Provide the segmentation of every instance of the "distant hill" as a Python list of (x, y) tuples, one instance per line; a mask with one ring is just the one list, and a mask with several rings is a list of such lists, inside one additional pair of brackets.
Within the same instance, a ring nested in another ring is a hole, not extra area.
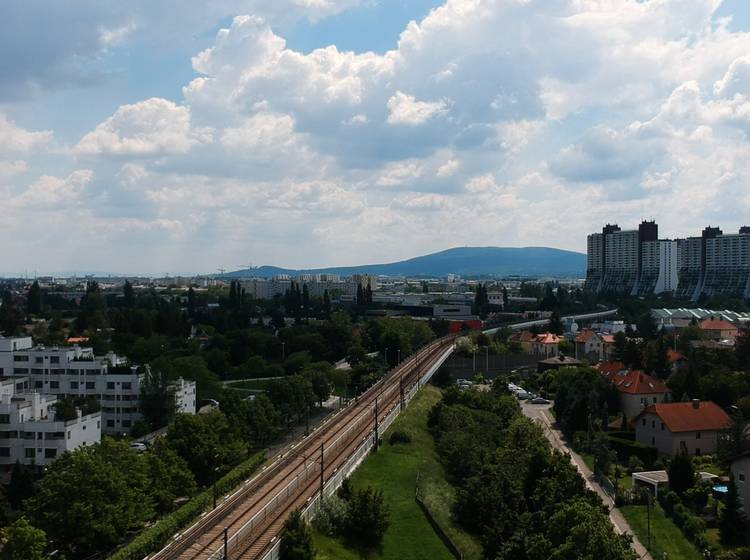
[(296, 275), (303, 273), (328, 273), (346, 276), (357, 273), (390, 276), (423, 277), (443, 277), (450, 273), (469, 278), (481, 276), (508, 276), (512, 275), (527, 276), (575, 277), (585, 275), (586, 265), (586, 255), (570, 251), (544, 247), (507, 248), (501, 247), (458, 247), (393, 263), (297, 270), (270, 266), (263, 266), (231, 272), (223, 275), (228, 278), (257, 277), (270, 277), (281, 274)]

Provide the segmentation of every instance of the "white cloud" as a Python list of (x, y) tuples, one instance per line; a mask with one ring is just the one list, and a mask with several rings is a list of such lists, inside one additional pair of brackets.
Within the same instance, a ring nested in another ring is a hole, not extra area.
[(450, 159), (440, 166), (437, 171), (436, 175), (441, 178), (449, 177), (455, 174), (458, 169), (460, 165), (459, 161), (454, 159)]
[(447, 103), (445, 100), (433, 101), (417, 101), (414, 96), (398, 91), (386, 102), (389, 112), (387, 121), (391, 124), (420, 125), (429, 120), (445, 113), (447, 109)]
[[(34, 160), (35, 150), (51, 144), (51, 133), (27, 132), (0, 118), (0, 171), (21, 182), (29, 172), (48, 173), (22, 195), (26, 201), (41, 199), (41, 192), (62, 193), (55, 204), (76, 201), (67, 219), (51, 220), (50, 231), (67, 232), (95, 257), (112, 258), (102, 247), (118, 247), (126, 262), (166, 268), (180, 262), (207, 269), (237, 261), (237, 255), (252, 254), (253, 261), (303, 266), (395, 259), (459, 244), (558, 245), (583, 251), (586, 233), (614, 220), (633, 225), (642, 215), (654, 215), (669, 236), (695, 234), (703, 223), (721, 223), (730, 231), (750, 214), (748, 142), (750, 131), (750, 33), (736, 32), (716, 16), (717, 0), (447, 0), (420, 21), (409, 23), (390, 52), (350, 52), (334, 45), (303, 52), (291, 48), (284, 38), (284, 10), (313, 19), (344, 9), (357, 1), (297, 0), (263, 3), (247, 0), (240, 11), (232, 0), (222, 0), (194, 13), (242, 13), (191, 61), (197, 76), (183, 88), (183, 101), (152, 99), (124, 106), (82, 138), (71, 151), (97, 173), (84, 181), (63, 177), (77, 167), (68, 160), (68, 170), (49, 172)], [(112, 48), (141, 40), (150, 28), (141, 16), (107, 20), (98, 29), (110, 29)], [(556, 233), (553, 240), (539, 237), (540, 226)], [(13, 220), (29, 219), (18, 203)]]
[(4, 114), (0, 113), (0, 155), (12, 153), (27, 153), (33, 150), (41, 148), (47, 145), (52, 141), (53, 135), (51, 131), (30, 132), (16, 126), (14, 122), (10, 121)]
[(152, 98), (135, 104), (120, 106), (113, 116), (97, 126), (95, 130), (85, 135), (75, 147), (75, 153), (82, 155), (108, 154), (138, 156), (151, 156), (172, 153), (184, 153), (197, 144), (212, 142), (211, 130), (206, 128), (194, 128), (191, 123), (190, 109), (164, 99)]
[(65, 178), (45, 175), (36, 180), (19, 196), (10, 201), (12, 206), (17, 205), (23, 207), (48, 207), (55, 210), (77, 204), (83, 191), (93, 178), (93, 172), (89, 170), (77, 170)]

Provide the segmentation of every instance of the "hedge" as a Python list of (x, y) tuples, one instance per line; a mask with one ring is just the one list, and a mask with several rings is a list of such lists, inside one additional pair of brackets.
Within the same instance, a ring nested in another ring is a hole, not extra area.
[[(108, 558), (111, 560), (141, 560), (150, 554), (159, 551), (177, 533), (184, 529), (212, 505), (213, 497), (212, 489), (209, 488), (195, 496), (188, 502), (170, 514), (160, 519), (151, 527), (143, 531), (129, 543), (118, 550)], [(230, 492), (247, 479), (265, 462), (265, 452), (261, 452), (254, 455), (230, 471), (215, 483), (217, 495), (222, 496)]]
[(651, 465), (656, 461), (658, 454), (656, 448), (642, 443), (607, 434), (606, 439), (610, 446), (617, 454), (620, 461), (626, 464), (631, 456), (637, 456), (646, 465)]

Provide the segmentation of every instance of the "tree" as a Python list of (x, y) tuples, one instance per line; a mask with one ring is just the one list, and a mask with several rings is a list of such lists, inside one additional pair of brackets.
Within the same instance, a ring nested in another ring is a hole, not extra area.
[(503, 308), (507, 310), (509, 303), (509, 296), (507, 288), (504, 285), (502, 289)]
[(730, 474), (730, 480), (728, 484), (728, 491), (724, 506), (719, 517), (719, 527), (721, 542), (727, 545), (734, 545), (741, 544), (744, 540), (746, 532), (747, 518), (743, 510), (734, 476)]
[(310, 314), (310, 297), (308, 285), (305, 282), (302, 287), (301, 303), (302, 307), (302, 312), (305, 318), (308, 318)]
[(37, 280), (35, 280), (30, 287), (27, 293), (27, 312), (32, 315), (38, 315), (42, 313), (43, 297), (43, 293)]
[(44, 530), (55, 547), (75, 558), (80, 558), (111, 548), (123, 540), (130, 531), (140, 529), (153, 514), (153, 502), (148, 492), (149, 479), (146, 461), (142, 455), (130, 449), (127, 442), (104, 438), (101, 443), (92, 446), (82, 447), (60, 456), (50, 465), (46, 476), (40, 483), (34, 496), (26, 501), (26, 511), (40, 529)]
[(124, 307), (133, 309), (135, 306), (135, 295), (133, 285), (127, 280), (126, 280), (123, 287), (123, 298)]
[(390, 511), (384, 500), (382, 490), (376, 490), (369, 486), (363, 489), (355, 489), (347, 501), (345, 525), (345, 535), (358, 543), (368, 547), (379, 546), (389, 526)]
[(195, 315), (197, 307), (196, 302), (196, 298), (195, 291), (192, 286), (188, 289), (187, 302), (187, 308), (189, 317), (193, 318)]
[(365, 305), (365, 298), (363, 289), (361, 283), (359, 283), (357, 287), (356, 298), (356, 305), (361, 307)]
[(154, 444), (145, 455), (148, 467), (148, 472), (150, 480), (149, 493), (153, 498), (157, 512), (166, 513), (175, 508), (177, 498), (190, 496), (196, 491), (197, 486), (193, 475), (184, 459), (161, 438), (156, 440)]
[(330, 294), (326, 288), (323, 295), (323, 312), (326, 319), (330, 318), (331, 312), (331, 303)]
[(615, 361), (625, 363), (626, 356), (626, 352), (628, 341), (627, 337), (625, 333), (621, 331), (614, 334), (613, 359)]
[(559, 313), (557, 311), (553, 311), (549, 323), (549, 332), (558, 335), (562, 335), (564, 332), (564, 327), (561, 320)]
[(717, 453), (720, 464), (726, 467), (730, 465), (733, 460), (743, 454), (750, 446), (750, 441), (748, 438), (748, 422), (745, 418), (742, 408), (738, 407), (736, 411), (731, 418), (730, 424), (727, 427), (721, 434), (718, 440)]
[(695, 483), (695, 474), (692, 461), (687, 451), (681, 451), (675, 455), (669, 465), (668, 470), (669, 485), (671, 489), (681, 496), (689, 489), (693, 487)]
[(32, 496), (34, 492), (34, 476), (31, 469), (17, 460), (14, 466), (11, 476), (8, 488), (8, 499), (11, 506), (15, 511), (20, 511), (23, 505), (24, 501)]
[(144, 382), (141, 387), (141, 404), (142, 414), (153, 430), (159, 429), (167, 425), (175, 415), (176, 409), (176, 405), (173, 394), (169, 391), (168, 387), (167, 374), (166, 363), (158, 369), (147, 367)]
[(5, 560), (43, 560), (48, 557), (45, 553), (47, 546), (46, 533), (30, 524), (27, 518), (22, 516), (9, 526), (3, 527), (0, 531), (0, 559)]
[(18, 311), (13, 300), (12, 294), (8, 289), (3, 290), (1, 295), (2, 305), (0, 305), (0, 330), (7, 336), (11, 336), (19, 333), (22, 322), (21, 314)]
[(313, 544), (312, 533), (308, 524), (302, 517), (300, 510), (297, 509), (291, 513), (289, 517), (284, 524), (282, 531), (280, 543), (280, 560), (314, 560), (316, 554)]
[(247, 446), (239, 436), (238, 427), (230, 424), (225, 414), (220, 411), (213, 411), (208, 414), (196, 415), (177, 415), (175, 421), (170, 427), (166, 436), (167, 443), (185, 460), (196, 481), (203, 486), (210, 484), (215, 474), (215, 469), (224, 470), (228, 467), (237, 463), (247, 455)]

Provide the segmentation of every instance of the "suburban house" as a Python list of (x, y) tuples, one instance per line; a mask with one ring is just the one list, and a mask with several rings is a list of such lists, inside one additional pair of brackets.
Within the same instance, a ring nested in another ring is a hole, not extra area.
[(670, 367), (672, 372), (676, 371), (687, 362), (687, 358), (681, 353), (675, 349), (669, 348), (667, 351), (667, 361)]
[(542, 356), (546, 358), (558, 356), (559, 350), (559, 344), (562, 338), (557, 335), (550, 333), (543, 333), (536, 336), (532, 343), (532, 353), (535, 355)]
[(719, 433), (730, 423), (729, 416), (714, 402), (695, 400), (688, 402), (651, 404), (635, 418), (636, 441), (656, 447), (660, 455), (674, 455), (683, 450), (693, 455), (709, 454), (716, 451)]
[(606, 377), (614, 384), (618, 391), (620, 408), (627, 420), (631, 422), (649, 405), (665, 403), (669, 401), (670, 391), (666, 385), (661, 381), (639, 370), (628, 370), (624, 368), (618, 370), (614, 369), (619, 363), (611, 363), (600, 368)]
[(737, 485), (738, 493), (741, 498), (744, 508), (746, 512), (750, 511), (750, 452), (747, 452), (733, 461), (730, 468), (734, 478), (735, 484)]
[(599, 361), (607, 361), (611, 359), (614, 347), (614, 335), (607, 333), (598, 333), (590, 329), (583, 329), (577, 335), (574, 342), (576, 355), (579, 359), (589, 359)]
[(522, 331), (514, 333), (509, 337), (509, 342), (514, 342), (520, 345), (524, 352), (529, 353), (533, 353), (533, 347), (532, 345), (536, 338), (536, 336), (530, 331), (526, 330), (522, 330)]
[(718, 341), (729, 340), (734, 341), (738, 335), (739, 329), (732, 323), (723, 319), (709, 317), (709, 318), (702, 320), (699, 324), (701, 331), (703, 332), (707, 339)]

